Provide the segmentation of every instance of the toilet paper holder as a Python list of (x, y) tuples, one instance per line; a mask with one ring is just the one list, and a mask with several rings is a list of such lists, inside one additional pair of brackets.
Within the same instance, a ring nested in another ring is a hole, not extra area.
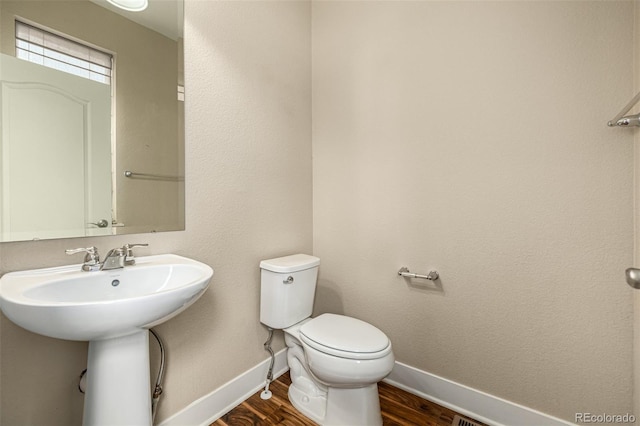
[(398, 275), (407, 278), (425, 279), (427, 280), (434, 281), (439, 278), (439, 274), (436, 270), (432, 270), (426, 275), (411, 273), (407, 267), (403, 267), (398, 271)]

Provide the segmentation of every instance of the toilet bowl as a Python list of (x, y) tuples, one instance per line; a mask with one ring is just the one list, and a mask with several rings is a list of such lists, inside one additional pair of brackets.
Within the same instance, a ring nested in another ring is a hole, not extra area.
[(304, 349), (309, 367), (316, 378), (324, 384), (338, 387), (355, 386), (365, 383), (376, 383), (388, 375), (393, 367), (394, 359), (391, 344), (387, 336), (377, 328), (361, 320), (346, 316), (331, 314), (324, 314), (305, 323), (299, 330), (299, 339)]
[(347, 316), (332, 314), (324, 314), (311, 319), (319, 262), (319, 258), (301, 254), (266, 260), (261, 261), (261, 302), (260, 321), (271, 329), (283, 329), (288, 350), (287, 357), (292, 382), (289, 387), (288, 396), (293, 406), (304, 415), (323, 426), (377, 426), (382, 425), (377, 383), (391, 372), (394, 364), (394, 357), (390, 340), (382, 331), (367, 322)]
[(350, 317), (332, 314), (323, 314), (316, 318), (309, 319), (284, 330), (286, 343), (289, 348), (288, 359), (292, 383), (289, 389), (289, 398), (294, 407), (313, 420), (323, 425), (382, 425), (377, 387), (377, 382), (389, 374), (394, 366), (394, 357), (389, 339), (383, 332), (366, 322)]

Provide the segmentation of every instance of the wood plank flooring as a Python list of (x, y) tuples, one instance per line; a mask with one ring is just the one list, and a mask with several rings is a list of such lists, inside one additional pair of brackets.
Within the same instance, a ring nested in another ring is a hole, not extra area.
[[(269, 385), (273, 395), (270, 400), (262, 400), (258, 392), (213, 423), (209, 426), (268, 426), (273, 425), (296, 426), (315, 426), (316, 424), (298, 412), (290, 403), (287, 396), (288, 388), (291, 382), (288, 372)], [(451, 426), (454, 416), (458, 413), (394, 387), (384, 382), (379, 382), (379, 393), (384, 426)]]

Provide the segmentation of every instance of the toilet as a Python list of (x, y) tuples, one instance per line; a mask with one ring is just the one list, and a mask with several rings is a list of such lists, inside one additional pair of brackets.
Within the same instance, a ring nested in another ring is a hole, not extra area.
[(391, 342), (383, 332), (367, 322), (351, 317), (327, 313), (311, 319), (320, 259), (311, 255), (298, 254), (261, 261), (261, 288), (260, 321), (270, 329), (283, 329), (287, 348), (287, 361), (290, 369), (291, 383), (288, 393), (289, 399), (293, 406), (308, 418), (323, 426), (375, 426), (382, 425), (377, 383), (391, 372), (394, 362)]

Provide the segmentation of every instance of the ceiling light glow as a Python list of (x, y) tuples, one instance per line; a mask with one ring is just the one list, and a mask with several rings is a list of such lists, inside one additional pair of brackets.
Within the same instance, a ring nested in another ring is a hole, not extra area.
[(106, 0), (110, 3), (117, 7), (125, 10), (134, 12), (141, 11), (146, 9), (148, 5), (148, 0)]

